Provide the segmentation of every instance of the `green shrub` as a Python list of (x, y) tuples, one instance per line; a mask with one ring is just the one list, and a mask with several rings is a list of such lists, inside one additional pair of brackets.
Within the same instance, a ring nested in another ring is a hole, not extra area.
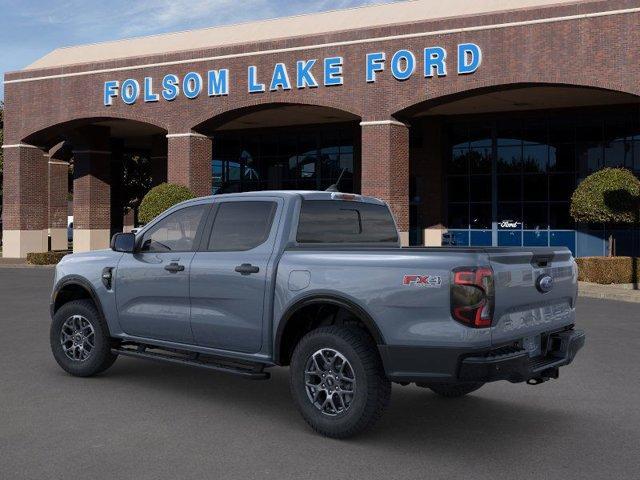
[(27, 253), (27, 263), (33, 265), (55, 265), (60, 262), (64, 256), (70, 252), (64, 251), (49, 251), (51, 252), (35, 253)]
[[(604, 284), (635, 283), (640, 277), (640, 258), (624, 257), (583, 257), (577, 259), (578, 269), (578, 280), (583, 281)], [(636, 271), (634, 276), (634, 267)]]
[(139, 221), (145, 224), (148, 223), (153, 219), (169, 208), (179, 203), (196, 197), (194, 193), (186, 187), (180, 185), (164, 183), (152, 188), (144, 197), (140, 205), (139, 214)]
[(590, 175), (577, 187), (571, 198), (571, 215), (576, 222), (595, 223), (635, 223), (637, 219), (640, 197), (640, 180), (629, 170), (622, 168), (605, 168)]

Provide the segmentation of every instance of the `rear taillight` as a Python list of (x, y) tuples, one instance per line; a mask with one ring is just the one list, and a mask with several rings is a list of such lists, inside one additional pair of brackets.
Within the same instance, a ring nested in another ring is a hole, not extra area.
[(491, 326), (493, 318), (494, 304), (494, 291), (493, 272), (490, 267), (462, 267), (453, 269), (451, 287), (451, 313), (454, 319), (470, 327), (477, 328), (486, 328)]

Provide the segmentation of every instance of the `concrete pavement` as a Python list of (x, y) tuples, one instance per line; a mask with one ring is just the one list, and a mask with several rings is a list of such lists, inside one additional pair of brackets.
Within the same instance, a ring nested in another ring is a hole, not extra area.
[(587, 331), (587, 344), (574, 364), (561, 370), (560, 379), (536, 387), (496, 382), (461, 400), (446, 400), (420, 388), (394, 386), (391, 407), (380, 423), (366, 434), (348, 441), (329, 440), (313, 433), (300, 418), (288, 395), (288, 369), (274, 369), (272, 381), (254, 382), (211, 372), (122, 358), (104, 375), (86, 380), (65, 374), (54, 362), (48, 346), (48, 299), (53, 271), (49, 269), (0, 269), (0, 473), (0, 477), (13, 480), (76, 478), (105, 479), (335, 479), (455, 478), (492, 479), (501, 478), (622, 479), (637, 478), (640, 467), (637, 447), (640, 443), (640, 379), (636, 367), (640, 362), (640, 305), (582, 298), (578, 307), (580, 327)]

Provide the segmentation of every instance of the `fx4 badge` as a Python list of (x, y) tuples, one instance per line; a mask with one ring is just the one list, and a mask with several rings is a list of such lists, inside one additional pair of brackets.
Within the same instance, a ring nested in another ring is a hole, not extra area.
[(403, 280), (403, 286), (411, 286), (413, 285), (421, 287), (434, 288), (439, 288), (442, 284), (442, 280), (441, 276), (435, 275), (404, 275)]

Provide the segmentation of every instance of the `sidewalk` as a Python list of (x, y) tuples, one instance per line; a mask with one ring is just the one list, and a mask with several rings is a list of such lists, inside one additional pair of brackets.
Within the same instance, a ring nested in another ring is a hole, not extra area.
[(640, 303), (640, 290), (634, 290), (632, 284), (607, 285), (585, 282), (579, 282), (579, 296), (591, 298), (595, 298), (620, 301)]
[(21, 259), (11, 258), (4, 258), (0, 257), (0, 268), (52, 268), (56, 265), (49, 265), (45, 266), (33, 265), (27, 264), (26, 259), (22, 258)]

